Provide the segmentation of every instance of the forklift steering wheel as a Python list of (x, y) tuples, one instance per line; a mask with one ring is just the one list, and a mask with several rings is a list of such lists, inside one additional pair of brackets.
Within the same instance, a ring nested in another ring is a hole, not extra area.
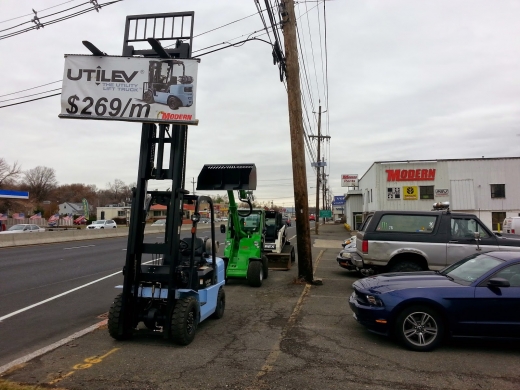
[(188, 243), (185, 241), (181, 239), (179, 243), (179, 247), (181, 251), (182, 252), (186, 251), (190, 247)]

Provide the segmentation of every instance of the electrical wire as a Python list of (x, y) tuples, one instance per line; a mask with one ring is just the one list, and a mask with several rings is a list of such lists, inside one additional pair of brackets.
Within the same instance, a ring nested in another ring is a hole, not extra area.
[(45, 86), (59, 82), (62, 82), (62, 80), (58, 80), (53, 82), (48, 83), (33, 87), (22, 90), (15, 92), (8, 93), (3, 95), (0, 95), (0, 97), (2, 97), (23, 92), (34, 89), (44, 86)]
[[(30, 14), (23, 15), (9, 19), (1, 21), (0, 20), (0, 24), (10, 21), (18, 19), (29, 16), (33, 16), (34, 15), (30, 13)], [(70, 0), (65, 2), (64, 2), (38, 11), (36, 12), (42, 12), (49, 9), (55, 8), (61, 5), (75, 1), (78, 1), (76, 0)]]
[(6, 105), (0, 106), (0, 108), (3, 108), (16, 105), (22, 104), (30, 102), (47, 98), (55, 96), (61, 95), (61, 93), (58, 93), (54, 94), (46, 96), (33, 99), (27, 100), (22, 102), (14, 103)]
[[(97, 6), (93, 6), (87, 9), (79, 11), (75, 13), (58, 18), (44, 23), (40, 22), (33, 26), (17, 31), (6, 34), (0, 36), (0, 40), (10, 38), (30, 31), (36, 29), (60, 22), (95, 10), (98, 10), (107, 6), (123, 1), (124, 0), (114, 0), (107, 3), (97, 4)], [(39, 20), (49, 16), (58, 14), (66, 11), (61, 11), (50, 15), (39, 17)], [(76, 8), (89, 2), (70, 8), (68, 10)]]
[(0, 104), (1, 103), (8, 101), (16, 100), (32, 96), (34, 96), (42, 94), (59, 90), (61, 90), (61, 88), (57, 88), (55, 89), (49, 90), (33, 94), (23, 96), (15, 98), (12, 98), (4, 100), (0, 100)]

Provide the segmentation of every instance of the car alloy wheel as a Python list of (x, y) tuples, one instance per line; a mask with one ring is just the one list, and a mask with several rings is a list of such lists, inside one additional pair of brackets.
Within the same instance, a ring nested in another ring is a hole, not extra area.
[(396, 324), (396, 332), (402, 343), (408, 348), (417, 351), (428, 351), (432, 350), (440, 344), (444, 334), (444, 325), (440, 317), (437, 312), (430, 308), (425, 306), (415, 306), (404, 310), (397, 319)]

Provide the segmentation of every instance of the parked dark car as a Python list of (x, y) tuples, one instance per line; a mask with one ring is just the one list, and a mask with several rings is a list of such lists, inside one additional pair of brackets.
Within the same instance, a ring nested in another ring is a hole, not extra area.
[(353, 283), (354, 290), (348, 302), (356, 320), (373, 332), (391, 336), (399, 340), (405, 347), (417, 351), (429, 351), (438, 346), (446, 335), (454, 337), (498, 338), (520, 338), (520, 253), (502, 251), (475, 254), (463, 259), (440, 271), (388, 273), (361, 279)]

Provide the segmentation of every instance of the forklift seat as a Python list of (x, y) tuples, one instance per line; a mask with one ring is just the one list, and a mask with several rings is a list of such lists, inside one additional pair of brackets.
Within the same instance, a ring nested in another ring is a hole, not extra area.
[(194, 265), (199, 266), (205, 263), (206, 261), (203, 256), (204, 250), (204, 241), (200, 238), (196, 236), (192, 243), (192, 238), (190, 237), (188, 238), (184, 238), (183, 241), (187, 243), (188, 247), (182, 251), (183, 263), (188, 262), (189, 263), (191, 251), (192, 246), (194, 245)]
[(274, 225), (267, 225), (266, 228), (266, 237), (265, 235), (266, 241), (275, 241), (277, 237), (277, 227)]

